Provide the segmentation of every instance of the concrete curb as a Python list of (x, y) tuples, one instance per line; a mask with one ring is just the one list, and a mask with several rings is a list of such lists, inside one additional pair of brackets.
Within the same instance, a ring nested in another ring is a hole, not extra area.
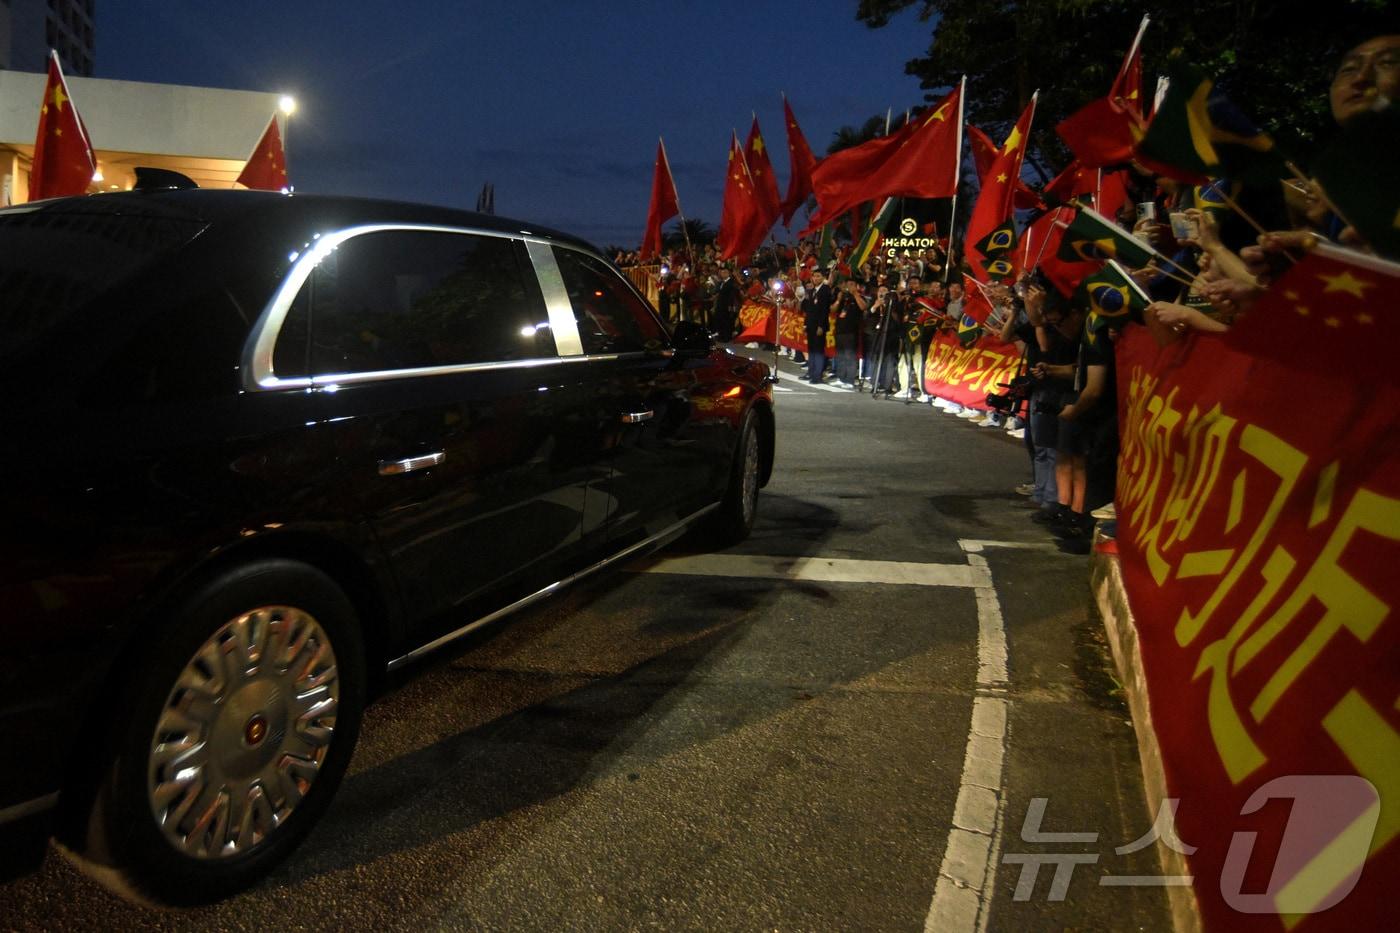
[[(1117, 672), (1129, 705), (1138, 746), (1149, 813), (1159, 813), (1167, 794), (1161, 751), (1156, 738), (1135, 623), (1124, 588), (1118, 554), (1100, 552), (1100, 543), (1108, 539), (1096, 533), (1091, 568), (1091, 587), (1110, 645)], [(1166, 888), (1175, 933), (1201, 933), (1203, 926), (1193, 888), (1172, 886)], [(1183, 876), (1190, 874), (1184, 855), (1159, 842), (1156, 848), (1164, 875)]]

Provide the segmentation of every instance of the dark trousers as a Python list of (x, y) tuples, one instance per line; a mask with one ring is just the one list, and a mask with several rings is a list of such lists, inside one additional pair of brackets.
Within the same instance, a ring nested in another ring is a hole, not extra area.
[(817, 331), (811, 329), (807, 330), (807, 354), (808, 376), (809, 380), (815, 382), (820, 380), (826, 364), (826, 336), (824, 331)]
[(845, 333), (838, 331), (835, 338), (836, 344), (836, 359), (835, 363), (836, 379), (841, 382), (854, 384), (858, 379), (857, 364), (857, 354), (858, 332)]

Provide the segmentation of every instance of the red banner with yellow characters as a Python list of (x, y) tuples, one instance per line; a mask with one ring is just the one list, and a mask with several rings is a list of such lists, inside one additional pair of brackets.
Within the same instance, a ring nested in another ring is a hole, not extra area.
[(986, 399), (987, 394), (1005, 392), (1000, 384), (1009, 383), (1018, 372), (1021, 362), (1021, 352), (1015, 344), (1005, 342), (985, 334), (965, 348), (956, 335), (949, 332), (940, 332), (929, 347), (924, 370), (924, 389), (929, 394), (956, 402), (964, 406), (989, 411)]
[(1321, 931), (1374, 929), (1394, 923), (1390, 896), (1400, 873), (1400, 530), (1400, 386), (1356, 379), (1350, 369), (1306, 370), (1242, 352), (1220, 337), (1198, 334), (1162, 349), (1142, 327), (1128, 327), (1116, 345), (1121, 437), (1116, 507), (1122, 572), (1136, 626), (1170, 797), (1178, 799), (1175, 824), (1207, 930)]

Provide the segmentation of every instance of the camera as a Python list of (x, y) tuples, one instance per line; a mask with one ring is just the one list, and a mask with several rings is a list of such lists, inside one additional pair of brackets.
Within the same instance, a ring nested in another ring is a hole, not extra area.
[(1004, 414), (1011, 414), (1020, 408), (1021, 404), (1029, 398), (1035, 386), (1035, 380), (1029, 375), (1020, 375), (1013, 378), (1010, 383), (998, 383), (1000, 387), (1006, 389), (1005, 393), (991, 393), (986, 396), (986, 403), (997, 412)]

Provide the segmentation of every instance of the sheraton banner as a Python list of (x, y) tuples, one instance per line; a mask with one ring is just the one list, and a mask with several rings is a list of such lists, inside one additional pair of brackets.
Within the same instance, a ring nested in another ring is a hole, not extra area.
[(1020, 367), (1021, 353), (1014, 344), (1006, 343), (986, 334), (965, 348), (955, 334), (941, 331), (930, 346), (924, 368), (924, 388), (927, 393), (956, 402), (966, 407), (987, 410), (986, 397), (989, 393), (1002, 393), (1001, 384), (1010, 382)]
[(1400, 544), (1400, 391), (1393, 382), (1364, 382), (1345, 369), (1309, 371), (1246, 354), (1219, 337), (1196, 335), (1162, 349), (1142, 327), (1128, 327), (1117, 345), (1121, 438), (1117, 506), (1122, 571), (1136, 625), (1170, 796), (1178, 799), (1175, 826), (1208, 930), (1355, 930), (1381, 927), (1400, 868)]

